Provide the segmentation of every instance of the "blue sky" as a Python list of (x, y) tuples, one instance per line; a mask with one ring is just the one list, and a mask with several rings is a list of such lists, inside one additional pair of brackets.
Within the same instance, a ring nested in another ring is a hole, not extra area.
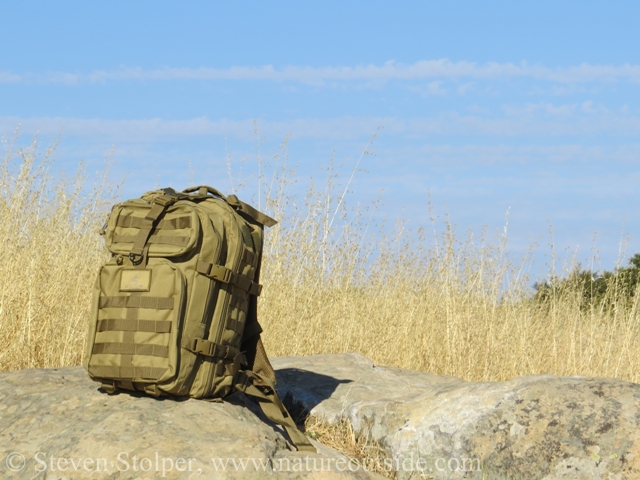
[(351, 189), (350, 204), (371, 202), (384, 189), (381, 215), (392, 219), (402, 211), (412, 227), (428, 224), (427, 193), (441, 217), (447, 212), (461, 231), (486, 225), (499, 231), (509, 209), (509, 245), (516, 255), (537, 241), (541, 251), (536, 267), (543, 273), (551, 223), (557, 251), (578, 249), (585, 264), (593, 246), (599, 250), (603, 268), (613, 268), (623, 235), (629, 235), (629, 253), (640, 252), (639, 182), (640, 178), (640, 37), (637, 26), (640, 2), (555, 1), (529, 2), (249, 2), (14, 2), (3, 4), (0, 40), (5, 47), (0, 59), (0, 134), (9, 139), (20, 124), (20, 142), (27, 143), (37, 130), (43, 145), (60, 136), (57, 159), (62, 168), (73, 171), (82, 158), (91, 172), (103, 168), (105, 156), (113, 149), (113, 179), (125, 178), (124, 194), (131, 197), (157, 185), (187, 186), (192, 176), (188, 164), (197, 172), (197, 181), (229, 190), (226, 157), (249, 173), (252, 164), (240, 160), (257, 152), (256, 124), (266, 157), (289, 135), (289, 162), (297, 165), (301, 188), (309, 177), (319, 178), (334, 151), (337, 163), (344, 163), (346, 179), (371, 135), (378, 132), (373, 149), (377, 155), (364, 157)]

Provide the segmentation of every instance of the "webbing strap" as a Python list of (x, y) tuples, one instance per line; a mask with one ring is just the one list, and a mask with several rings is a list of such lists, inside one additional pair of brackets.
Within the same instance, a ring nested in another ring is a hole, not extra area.
[(230, 307), (237, 309), (243, 312), (246, 312), (248, 308), (249, 304), (247, 301), (240, 296), (234, 296), (231, 302), (230, 303)]
[(181, 341), (181, 347), (198, 354), (225, 359), (232, 359), (237, 356), (240, 352), (238, 349), (229, 345), (221, 345), (204, 339), (196, 338), (183, 337)]
[[(148, 244), (166, 244), (178, 246), (182, 247), (187, 246), (190, 240), (190, 237), (184, 236), (174, 236), (162, 235), (154, 234), (149, 237), (147, 241)], [(113, 235), (113, 243), (135, 243), (137, 236), (133, 235)]]
[(229, 195), (226, 199), (227, 203), (232, 206), (246, 214), (254, 220), (259, 223), (268, 227), (271, 227), (278, 223), (277, 221), (270, 217), (264, 214), (253, 207), (239, 200), (237, 196), (233, 195)]
[(144, 332), (167, 333), (171, 333), (172, 322), (168, 321), (140, 320), (118, 319), (103, 319), (98, 322), (97, 328), (99, 332), (108, 331), (135, 331)]
[(128, 379), (139, 378), (156, 380), (162, 377), (165, 373), (167, 369), (155, 367), (149, 367), (131, 366), (127, 367), (115, 366), (91, 366), (90, 364), (88, 371), (93, 377), (105, 378)]
[(282, 403), (276, 392), (274, 384), (270, 380), (251, 371), (242, 370), (237, 373), (234, 383), (234, 387), (248, 395), (256, 397), (261, 408), (266, 416), (272, 421), (284, 427), (291, 441), (297, 450), (302, 451), (309, 451), (316, 452), (316, 449), (309, 440), (297, 427), (286, 408)]
[(256, 296), (260, 295), (262, 288), (260, 284), (254, 282), (249, 278), (243, 275), (235, 273), (231, 270), (222, 265), (210, 264), (210, 263), (199, 260), (197, 264), (196, 269), (198, 272), (215, 280), (225, 283), (231, 284), (246, 291), (250, 294)]
[(227, 328), (231, 330), (240, 335), (243, 333), (243, 329), (244, 323), (234, 319), (230, 318), (227, 322)]
[[(176, 230), (190, 228), (192, 224), (190, 216), (177, 217), (177, 218), (161, 220), (158, 224), (156, 228), (166, 230)], [(126, 216), (120, 216), (117, 221), (116, 226), (124, 228), (142, 228), (145, 223), (144, 217)]]
[(245, 249), (243, 255), (243, 262), (251, 266), (255, 267), (255, 264), (257, 256), (254, 253), (247, 249)]
[(116, 308), (120, 307), (125, 308), (138, 308), (147, 309), (170, 310), (174, 308), (174, 298), (168, 297), (135, 296), (134, 296), (108, 296), (100, 298), (99, 308)]
[(154, 202), (146, 216), (142, 220), (142, 224), (133, 244), (129, 257), (134, 264), (140, 264), (144, 259), (143, 252), (150, 236), (160, 216), (164, 213), (166, 209), (178, 200), (178, 196), (165, 194), (154, 198), (153, 201)]
[(132, 355), (137, 355), (154, 356), (167, 358), (169, 354), (169, 350), (168, 346), (149, 344), (133, 343), (116, 342), (112, 343), (98, 343), (94, 344), (92, 354), (109, 354)]
[(241, 201), (234, 195), (230, 195), (226, 197), (217, 190), (207, 186), (200, 186), (196, 187), (191, 187), (183, 190), (183, 193), (189, 193), (197, 191), (199, 192), (192, 197), (195, 198), (206, 198), (210, 194), (222, 199), (235, 209), (241, 211), (250, 217), (255, 221), (269, 227), (273, 226), (277, 223), (274, 219), (260, 212), (253, 207)]
[(158, 218), (164, 212), (168, 206), (158, 204), (154, 204), (146, 215), (142, 220), (142, 224), (138, 233), (134, 241), (134, 244), (130, 252), (130, 255), (141, 256), (144, 248)]

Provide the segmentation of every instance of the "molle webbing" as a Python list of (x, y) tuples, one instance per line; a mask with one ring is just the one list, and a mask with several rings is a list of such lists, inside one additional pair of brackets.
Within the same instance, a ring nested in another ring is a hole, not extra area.
[(115, 342), (113, 343), (95, 343), (92, 352), (94, 354), (108, 354), (131, 355), (138, 355), (153, 356), (167, 358), (169, 353), (169, 348), (166, 346), (152, 344), (126, 343)]
[(246, 300), (238, 296), (237, 296), (232, 299), (232, 300), (230, 304), (231, 307), (239, 310), (243, 312), (246, 312), (248, 308), (249, 304)]
[[(172, 230), (191, 228), (192, 224), (190, 215), (166, 220), (161, 220), (155, 229)], [(145, 224), (145, 220), (143, 217), (127, 216), (118, 218), (116, 226), (126, 228), (142, 228)]]
[[(186, 236), (175, 236), (161, 235), (155, 234), (151, 235), (147, 241), (148, 244), (166, 244), (178, 246), (183, 247), (189, 244), (190, 238)], [(118, 243), (134, 243), (137, 237), (134, 235), (113, 235), (113, 242)]]
[(165, 368), (129, 366), (89, 366), (89, 373), (94, 376), (101, 378), (112, 378), (129, 379), (138, 378), (156, 380), (163, 376), (167, 369)]
[(104, 319), (98, 321), (97, 331), (101, 332), (106, 331), (135, 331), (144, 332), (167, 333), (171, 333), (172, 322), (168, 321), (140, 320), (118, 319)]
[(133, 296), (111, 296), (107, 297), (100, 297), (99, 308), (136, 308), (147, 309), (170, 310), (174, 309), (174, 298), (170, 297)]
[(231, 330), (240, 335), (242, 335), (243, 332), (244, 322), (241, 322), (232, 318), (231, 318), (227, 320), (227, 329)]
[(253, 252), (247, 249), (245, 249), (243, 254), (242, 261), (248, 265), (255, 267), (255, 264), (257, 257)]
[[(183, 237), (176, 235), (159, 235), (151, 235), (147, 241), (147, 243), (162, 243), (166, 245), (174, 245), (178, 247), (183, 247), (189, 244), (189, 237)], [(116, 243), (134, 243), (137, 237), (134, 235), (114, 235), (112, 240)]]

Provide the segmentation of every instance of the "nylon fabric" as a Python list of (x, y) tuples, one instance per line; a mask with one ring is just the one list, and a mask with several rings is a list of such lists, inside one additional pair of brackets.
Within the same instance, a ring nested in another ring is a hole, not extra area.
[(167, 333), (171, 333), (172, 323), (169, 321), (145, 320), (110, 319), (98, 320), (97, 332), (110, 331), (137, 331), (144, 332)]
[[(191, 228), (192, 224), (191, 221), (191, 217), (185, 216), (183, 217), (179, 217), (158, 222), (157, 229), (162, 230), (177, 230)], [(145, 223), (145, 217), (130, 216), (125, 217), (119, 217), (116, 224), (118, 227), (127, 228), (142, 228)]]
[(146, 367), (142, 366), (134, 367), (104, 366), (95, 366), (90, 368), (89, 373), (97, 377), (110, 378), (116, 378), (127, 379), (138, 378), (152, 380), (160, 379), (165, 373), (166, 369), (151, 367)]
[(90, 376), (111, 394), (124, 390), (144, 392), (148, 395), (220, 399), (238, 389), (257, 398), (262, 409), (270, 420), (284, 427), (295, 447), (301, 450), (315, 450), (295, 423), (278, 397), (275, 388), (275, 375), (260, 338), (261, 328), (257, 320), (257, 298), (261, 291), (259, 277), (265, 226), (273, 226), (276, 221), (232, 195), (227, 197), (211, 187), (199, 185), (178, 193), (170, 188), (153, 191), (115, 205), (102, 233), (113, 257), (101, 267), (94, 286), (91, 318), (89, 322), (83, 363)]
[(169, 348), (166, 346), (150, 344), (127, 343), (123, 342), (121, 343), (98, 343), (94, 344), (93, 351), (94, 354), (109, 354), (132, 355), (141, 355), (163, 357), (168, 357)]
[(174, 299), (172, 298), (153, 297), (147, 296), (114, 296), (110, 297), (100, 297), (100, 308), (115, 308), (119, 307), (130, 308), (153, 309), (161, 310), (164, 309), (172, 310), (174, 307)]
[[(189, 244), (190, 238), (183, 236), (152, 235), (148, 238), (147, 243), (152, 244), (165, 244), (178, 246), (183, 247)], [(134, 243), (137, 239), (137, 237), (132, 235), (113, 235), (113, 242), (124, 243)]]

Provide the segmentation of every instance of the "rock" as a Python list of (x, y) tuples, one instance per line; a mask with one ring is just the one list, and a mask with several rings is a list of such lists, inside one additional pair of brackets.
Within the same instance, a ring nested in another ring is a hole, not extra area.
[[(640, 477), (640, 385), (617, 380), (539, 375), (519, 378), (506, 382), (466, 382), (458, 378), (378, 366), (356, 354), (274, 358), (280, 392), (294, 411), (310, 413), (330, 421), (349, 420), (356, 431), (382, 444), (388, 457), (380, 460), (383, 468), (397, 470), (397, 478), (521, 478), (525, 479), (586, 478), (628, 479)], [(223, 403), (189, 400), (158, 399), (126, 394), (111, 396), (102, 393), (81, 367), (57, 369), (25, 370), (0, 374), (0, 477), (5, 478), (124, 478), (274, 478), (278, 479), (327, 478), (378, 478), (367, 464), (357, 470), (339, 453), (321, 445), (319, 454), (292, 452), (280, 430), (265, 419), (257, 407), (242, 394), (235, 394)]]
[[(257, 407), (242, 394), (234, 394), (228, 402), (218, 403), (196, 400), (157, 399), (127, 394), (110, 396), (98, 390), (99, 385), (90, 380), (82, 367), (55, 369), (31, 369), (0, 374), (0, 477), (61, 479), (94, 478), (132, 479), (177, 478), (233, 479), (238, 478), (312, 479), (381, 478), (367, 471), (350, 472), (346, 457), (322, 445), (318, 455), (290, 451), (283, 435), (262, 416)], [(226, 461), (226, 472), (221, 466)]]
[(392, 368), (374, 366), (372, 362), (356, 354), (274, 358), (273, 363), (277, 371), (279, 392), (294, 409), (303, 410), (329, 421), (348, 419), (356, 431), (380, 442), (398, 472), (398, 478), (427, 478), (618, 479), (640, 479), (640, 385), (613, 379), (537, 375), (517, 378), (506, 382), (467, 382), (457, 378)]

